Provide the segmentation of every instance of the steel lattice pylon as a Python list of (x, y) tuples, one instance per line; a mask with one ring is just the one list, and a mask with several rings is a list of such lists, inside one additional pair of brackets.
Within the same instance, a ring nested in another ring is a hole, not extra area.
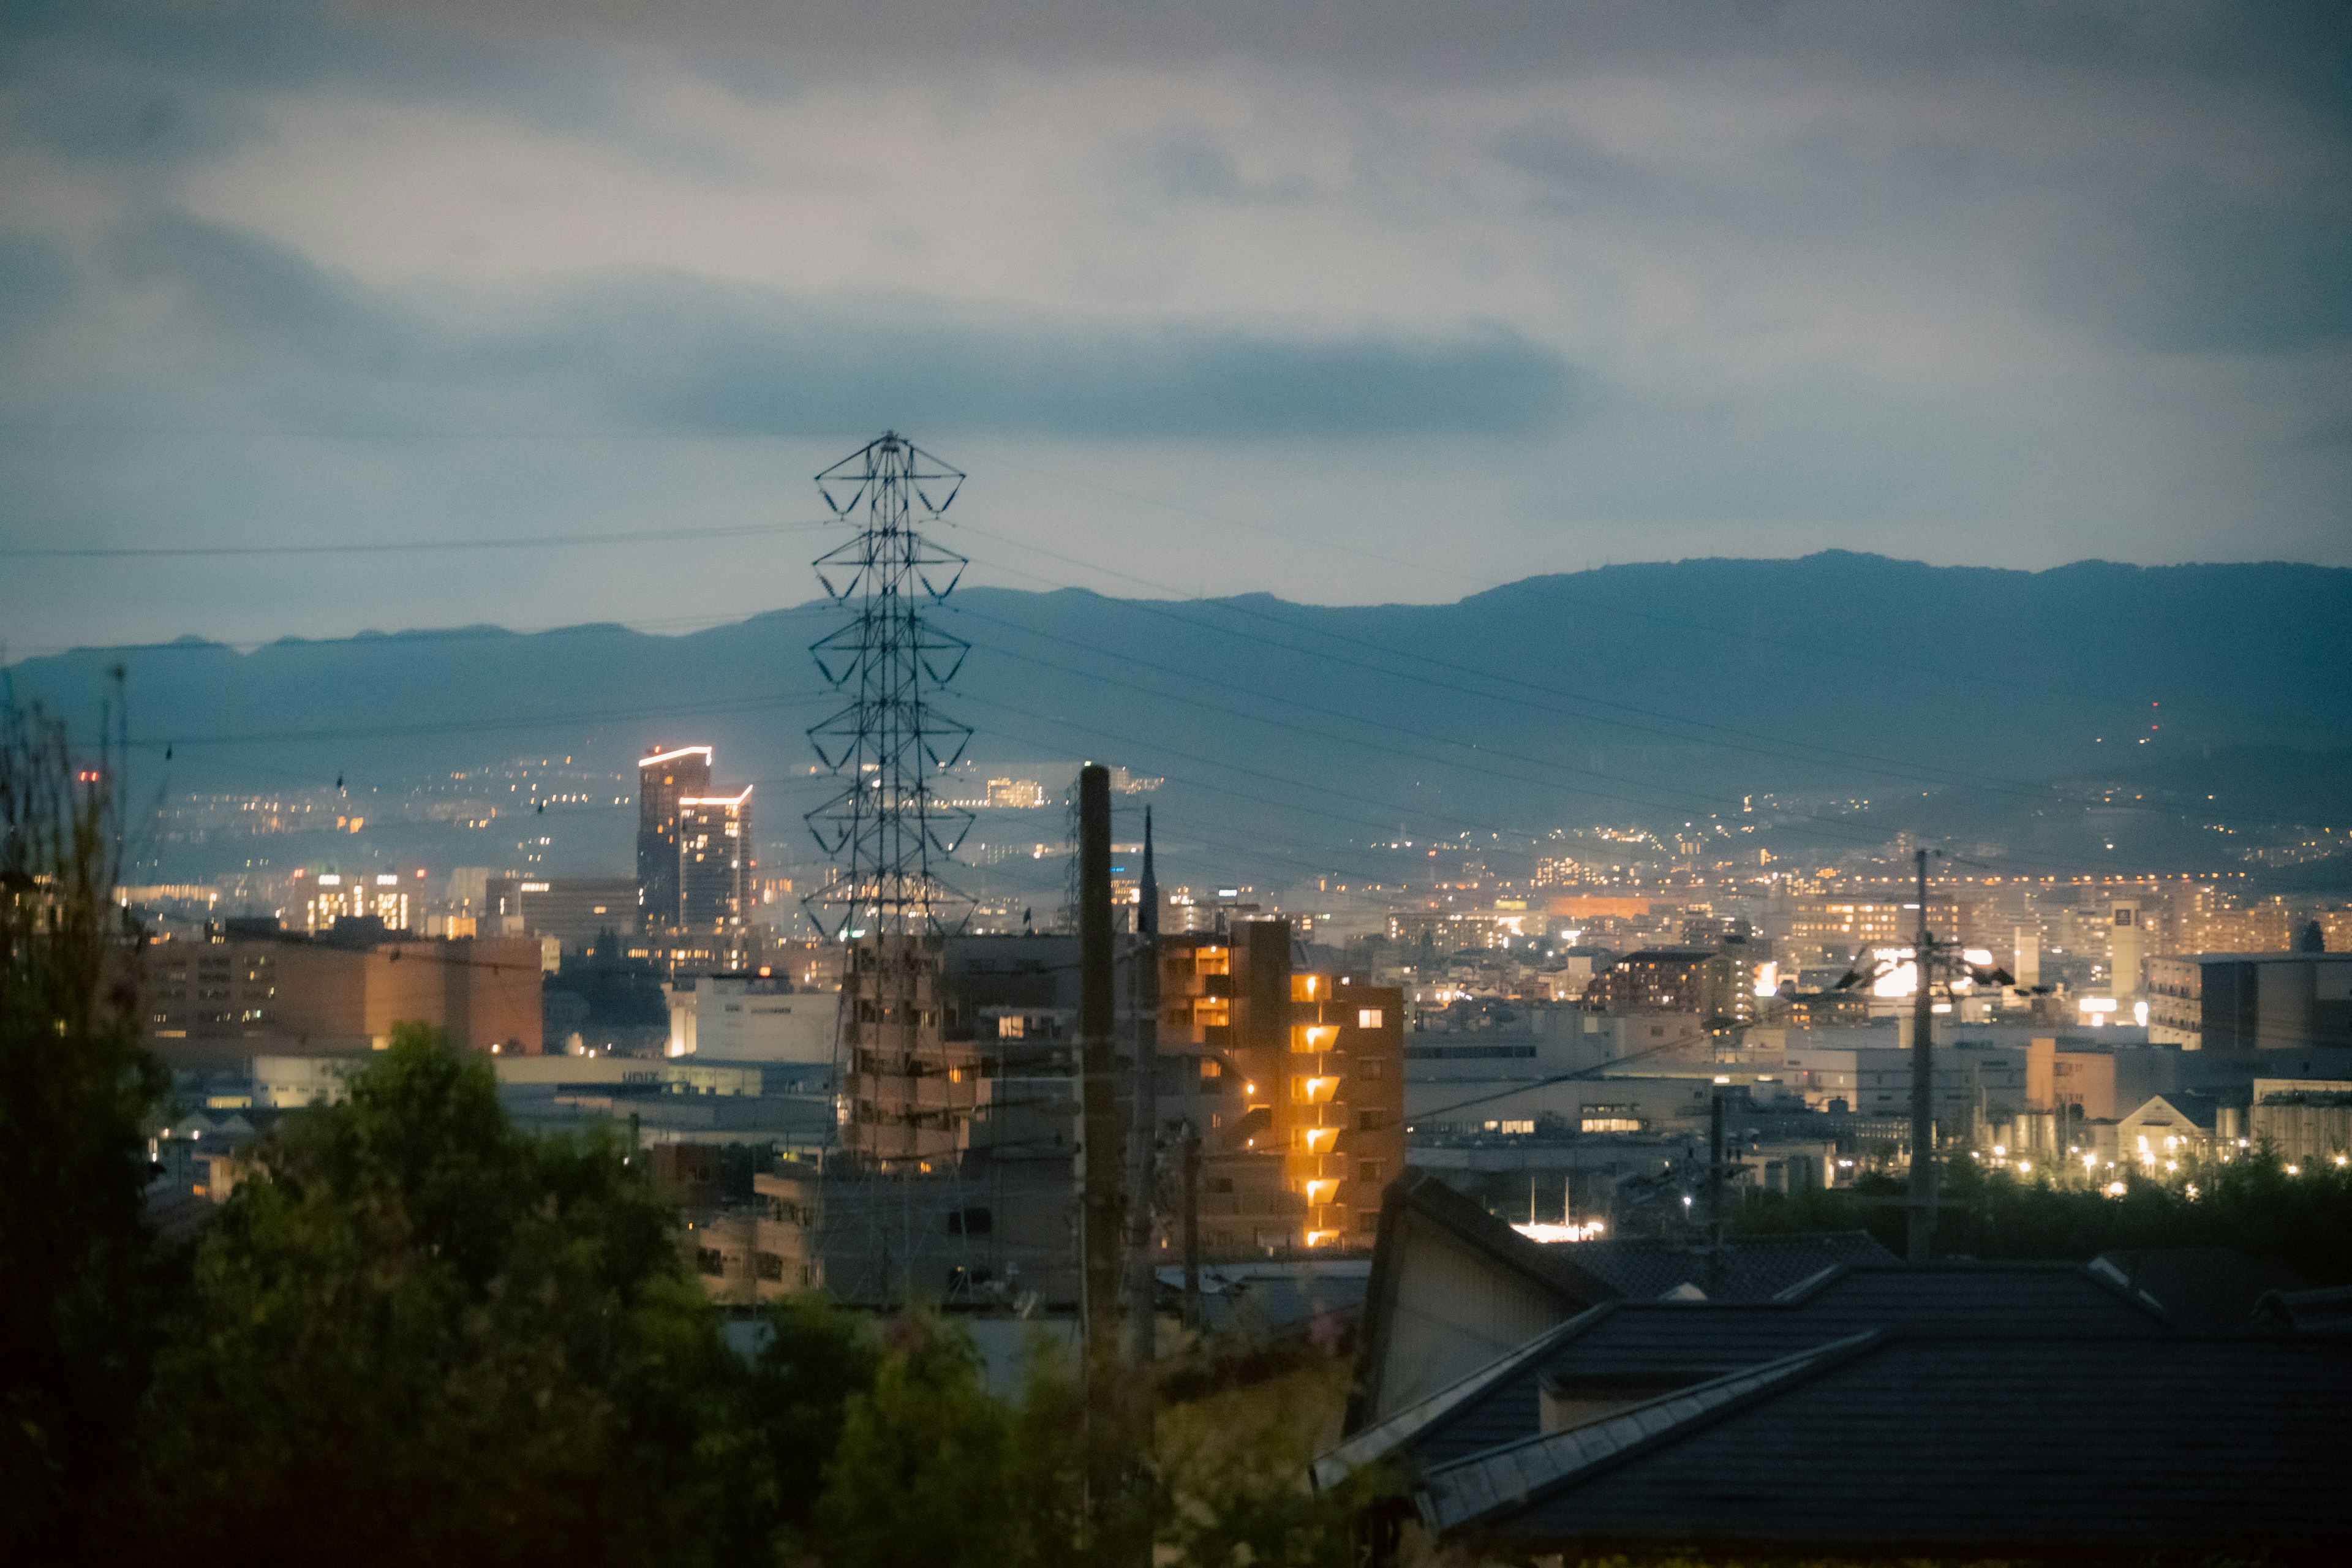
[(848, 703), (806, 732), (819, 757), (844, 782), (840, 792), (804, 816), (816, 840), (839, 868), (837, 878), (803, 900), (814, 922), (830, 938), (933, 934), (955, 929), (968, 917), (971, 901), (939, 877), (974, 819), (969, 811), (941, 805), (929, 780), (961, 759), (972, 730), (934, 710), (929, 697), (954, 678), (971, 645), (929, 624), (923, 612), (948, 597), (968, 562), (925, 538), (918, 525), (943, 515), (966, 476), (893, 432), (887, 433), (815, 477), (832, 512), (860, 524), (857, 536), (814, 561), (820, 583), (852, 619), (810, 648), (820, 670)]

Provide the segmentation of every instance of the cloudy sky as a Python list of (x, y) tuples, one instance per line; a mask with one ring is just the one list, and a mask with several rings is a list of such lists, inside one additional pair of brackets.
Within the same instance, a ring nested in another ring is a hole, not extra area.
[[(610, 619), (675, 630), (812, 597), (819, 466), (894, 426), (973, 474), (952, 514), (978, 581), (1159, 594), (1266, 591), (1321, 602), (1449, 599), (1495, 582), (1609, 562), (1850, 548), (1977, 565), (2278, 558), (2352, 563), (2352, 26), (2342, 5), (1731, 4), (894, 4), (668, 0), (580, 5), (0, 2), (0, 622), (10, 658), (66, 644)], [(324, 546), (555, 538), (571, 543), (463, 551), (339, 552)], [(39, 556), (23, 552), (247, 549), (256, 554)]]

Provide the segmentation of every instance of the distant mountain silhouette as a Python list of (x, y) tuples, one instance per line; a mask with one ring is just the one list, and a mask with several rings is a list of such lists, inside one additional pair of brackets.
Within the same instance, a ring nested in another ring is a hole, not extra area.
[[(2352, 571), (2284, 563), (2146, 568), (2092, 562), (2037, 573), (1949, 568), (1835, 551), (1792, 560), (1696, 560), (1530, 578), (1446, 605), (1312, 607), (1263, 595), (1178, 603), (985, 588), (959, 591), (940, 620), (974, 647), (941, 710), (976, 727), (971, 755), (994, 763), (1092, 757), (1170, 780), (1158, 798), (1168, 832), (1210, 825), (1234, 854), (1259, 843), (1309, 860), (1384, 831), (1427, 837), (1738, 815), (1744, 795), (1867, 796), (1886, 833), (1916, 800), (1994, 832), (2104, 782), (2138, 781), (2183, 812), (2197, 795), (2223, 795), (2200, 810), (2293, 817), (2299, 800), (2343, 814), (2341, 752), (2352, 740)], [(84, 650), (14, 666), (15, 690), (89, 720), (110, 663), (128, 664), (139, 784), (179, 789), (389, 784), (529, 754), (625, 769), (651, 742), (713, 742), (724, 777), (761, 782), (761, 838), (782, 842), (820, 792), (803, 731), (836, 706), (806, 651), (840, 616), (819, 602), (674, 638), (599, 625), (526, 636), (488, 627), (277, 643), (247, 654), (190, 641), (133, 651)], [(571, 855), (625, 864), (628, 824), (608, 808), (597, 821), (551, 809)], [(1863, 835), (1821, 833), (1823, 851)]]

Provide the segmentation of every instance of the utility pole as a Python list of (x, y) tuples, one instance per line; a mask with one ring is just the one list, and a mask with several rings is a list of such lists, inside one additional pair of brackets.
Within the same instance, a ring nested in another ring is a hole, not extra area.
[(1724, 1095), (1719, 1086), (1711, 1092), (1710, 1121), (1710, 1157), (1708, 1179), (1708, 1240), (1706, 1257), (1707, 1296), (1711, 1299), (1721, 1299), (1725, 1290), (1724, 1218), (1723, 1207), (1725, 1150), (1724, 1132)]
[(1197, 1332), (1202, 1325), (1202, 1302), (1200, 1284), (1199, 1198), (1202, 1150), (1199, 1129), (1189, 1117), (1183, 1125), (1181, 1149), (1182, 1184), (1183, 1321), (1187, 1329)]
[(1927, 848), (1916, 851), (1918, 906), (1918, 919), (1915, 940), (1916, 990), (1913, 1024), (1911, 1160), (1908, 1194), (1907, 1260), (1915, 1264), (1928, 1261), (1932, 1252), (1937, 1184), (1932, 1068), (1932, 1007), (1933, 938), (1928, 926)]
[(1079, 775), (1079, 857), (1081, 1144), (1081, 1299), (1087, 1417), (1088, 1514), (1104, 1546), (1123, 1531), (1133, 1449), (1124, 1378), (1118, 1364), (1122, 1237), (1126, 1209), (1124, 1130), (1120, 1121), (1115, 1030), (1116, 1005), (1110, 899), (1110, 814), (1108, 768), (1089, 763)]
[(1710, 1112), (1710, 1159), (1708, 1183), (1708, 1212), (1711, 1246), (1720, 1248), (1723, 1240), (1724, 1222), (1723, 1205), (1725, 1153), (1724, 1102), (1722, 1090), (1718, 1088), (1712, 1092)]
[(1150, 812), (1147, 805), (1136, 946), (1131, 959), (1135, 966), (1131, 1137), (1134, 1150), (1129, 1215), (1129, 1291), (1125, 1329), (1125, 1361), (1131, 1369), (1149, 1369), (1156, 1353), (1155, 1200), (1157, 1193), (1157, 1020), (1160, 1005), (1157, 890)]

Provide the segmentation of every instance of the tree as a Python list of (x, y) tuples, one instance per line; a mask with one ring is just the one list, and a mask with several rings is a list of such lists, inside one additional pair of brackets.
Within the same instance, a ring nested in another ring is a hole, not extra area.
[(143, 1120), (168, 1086), (162, 1066), (141, 1047), (135, 983), (136, 932), (127, 928), (113, 898), (119, 855), (114, 795), (116, 756), (78, 757), (62, 723), (9, 703), (0, 706), (0, 1255), (8, 1275), (0, 1295), (0, 1557), (16, 1542), (86, 1542), (106, 1513), (100, 1499), (121, 1465), (130, 1414), (143, 1387), (156, 1253), (142, 1218)]
[(895, 1568), (913, 1563), (930, 1568), (1074, 1568), (1085, 1560), (1083, 1405), (1072, 1378), (1042, 1342), (1031, 1346), (1029, 1384), (1019, 1407), (995, 1398), (985, 1388), (980, 1357), (963, 1330), (932, 1314), (914, 1313), (894, 1321), (872, 1386), (848, 1400), (839, 1440), (816, 1510), (817, 1547), (827, 1568)]
[[(2109, 1250), (2222, 1247), (2286, 1264), (2320, 1284), (2352, 1284), (2352, 1172), (2328, 1162), (2292, 1172), (2268, 1150), (2235, 1153), (2227, 1163), (2201, 1160), (2163, 1177), (2134, 1173), (2116, 1196), (2094, 1187), (2061, 1185), (2042, 1171), (2025, 1180), (1963, 1157), (1946, 1162), (1937, 1233), (1938, 1254), (1989, 1258), (2087, 1259)], [(1745, 1235), (1868, 1228), (1892, 1246), (1904, 1221), (1895, 1183), (1873, 1176), (1850, 1187), (1790, 1194), (1751, 1194), (1730, 1212), (1730, 1228)]]
[(717, 1557), (730, 1546), (714, 1490), (730, 1473), (712, 1462), (711, 1434), (730, 1423), (740, 1374), (676, 1243), (676, 1218), (611, 1137), (545, 1141), (518, 1133), (500, 1112), (490, 1067), (452, 1048), (440, 1032), (404, 1026), (386, 1054), (352, 1079), (347, 1102), (298, 1112), (260, 1149), (261, 1177), (242, 1183), (198, 1251), (189, 1311), (160, 1364), (146, 1434), (148, 1534), (183, 1554), (236, 1552), (265, 1539), (279, 1559), (590, 1563)]
[(1314, 1455), (1337, 1437), (1337, 1415), (1347, 1374), (1343, 1363), (1328, 1360), (1300, 1363), (1283, 1375), (1263, 1384), (1229, 1388), (1170, 1411), (1162, 1421), (1163, 1483), (1167, 1499), (1163, 1538), (1184, 1568), (1350, 1568), (1360, 1560), (1364, 1531), (1381, 1527), (1370, 1511), (1391, 1483), (1382, 1472), (1364, 1469), (1333, 1490), (1313, 1490), (1305, 1479)]
[(850, 1400), (873, 1387), (881, 1349), (865, 1318), (812, 1295), (776, 1302), (763, 1316), (767, 1338), (751, 1360), (736, 1421), (706, 1437), (706, 1455), (740, 1480), (725, 1491), (735, 1516), (729, 1527), (735, 1540), (768, 1542), (782, 1562), (796, 1562), (815, 1541), (815, 1513)]

